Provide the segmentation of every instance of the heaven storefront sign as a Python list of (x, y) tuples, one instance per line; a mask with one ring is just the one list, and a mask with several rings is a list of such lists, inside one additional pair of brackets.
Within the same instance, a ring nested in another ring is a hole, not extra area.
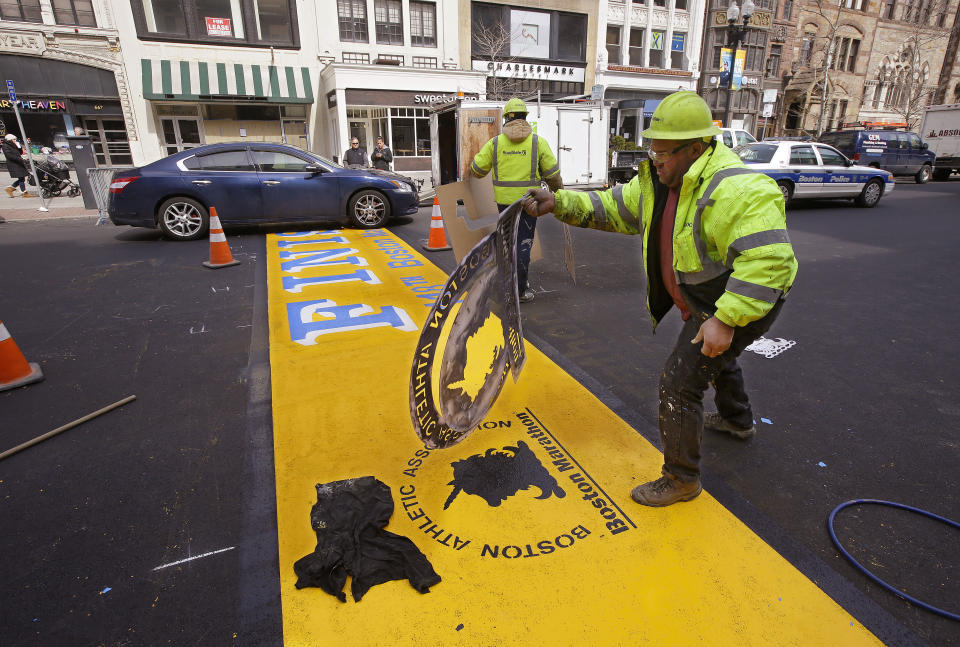
[[(67, 102), (64, 98), (59, 100), (53, 99), (47, 99), (31, 100), (21, 99), (16, 102), (17, 106), (20, 110), (63, 112), (67, 111)], [(8, 99), (0, 100), (0, 109), (7, 110), (13, 110), (13, 103)]]

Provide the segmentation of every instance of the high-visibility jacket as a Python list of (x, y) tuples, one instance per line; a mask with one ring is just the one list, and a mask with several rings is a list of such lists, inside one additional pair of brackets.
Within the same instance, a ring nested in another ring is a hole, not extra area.
[(472, 172), (478, 177), (482, 177), (492, 170), (495, 198), (498, 204), (510, 204), (521, 198), (530, 189), (540, 188), (541, 182), (559, 175), (560, 167), (546, 140), (533, 133), (529, 124), (525, 120), (519, 119), (510, 122), (505, 125), (502, 133), (490, 139), (474, 157), (471, 167)]
[[(729, 326), (743, 326), (764, 316), (791, 287), (797, 272), (797, 263), (786, 229), (783, 197), (775, 182), (766, 175), (751, 170), (728, 148), (716, 142), (695, 161), (683, 178), (678, 201), (673, 236), (673, 268), (681, 290), (721, 281), (714, 316)], [(557, 218), (572, 225), (643, 236), (643, 265), (647, 275), (660, 281), (660, 268), (649, 265), (650, 246), (659, 244), (656, 232), (651, 235), (651, 223), (660, 221), (668, 189), (659, 182), (651, 161), (639, 164), (638, 173), (627, 185), (618, 185), (607, 191), (579, 192), (561, 190), (556, 192), (554, 213)], [(670, 307), (651, 308), (650, 295), (654, 288), (648, 280), (647, 305), (655, 325)]]

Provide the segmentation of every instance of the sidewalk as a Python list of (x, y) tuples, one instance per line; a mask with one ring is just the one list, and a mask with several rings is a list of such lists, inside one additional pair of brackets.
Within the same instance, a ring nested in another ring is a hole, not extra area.
[[(48, 212), (37, 211), (42, 205), (41, 200), (37, 192), (36, 187), (28, 186), (28, 191), (35, 197), (27, 198), (15, 197), (9, 198), (4, 190), (0, 190), (0, 223), (6, 222), (32, 220), (44, 220), (61, 218), (98, 217), (97, 209), (85, 209), (82, 196), (68, 197), (64, 194), (47, 200)], [(0, 181), (0, 189), (6, 188), (13, 179), (3, 177)], [(76, 181), (75, 173), (71, 172), (71, 180)]]

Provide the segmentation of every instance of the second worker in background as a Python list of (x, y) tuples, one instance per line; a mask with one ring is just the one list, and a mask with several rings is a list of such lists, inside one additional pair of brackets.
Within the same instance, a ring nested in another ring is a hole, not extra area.
[[(511, 98), (506, 104), (503, 112), (504, 124), (501, 134), (489, 139), (473, 160), (470, 171), (477, 177), (483, 177), (492, 169), (495, 198), (500, 211), (524, 196), (530, 189), (539, 189), (543, 180), (554, 191), (563, 188), (559, 164), (546, 140), (533, 133), (532, 128), (526, 120), (528, 112), (526, 104), (518, 98)], [(528, 279), (530, 256), (537, 220), (524, 212), (520, 218), (517, 237), (517, 278), (521, 303), (534, 300), (534, 292), (529, 288)]]

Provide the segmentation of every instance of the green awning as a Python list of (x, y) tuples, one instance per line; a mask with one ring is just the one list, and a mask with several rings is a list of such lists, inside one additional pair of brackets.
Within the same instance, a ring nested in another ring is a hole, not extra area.
[(314, 99), (309, 69), (304, 67), (225, 63), (212, 63), (200, 61), (179, 61), (163, 59), (142, 59), (144, 98), (154, 100), (255, 100), (276, 103), (313, 103)]

